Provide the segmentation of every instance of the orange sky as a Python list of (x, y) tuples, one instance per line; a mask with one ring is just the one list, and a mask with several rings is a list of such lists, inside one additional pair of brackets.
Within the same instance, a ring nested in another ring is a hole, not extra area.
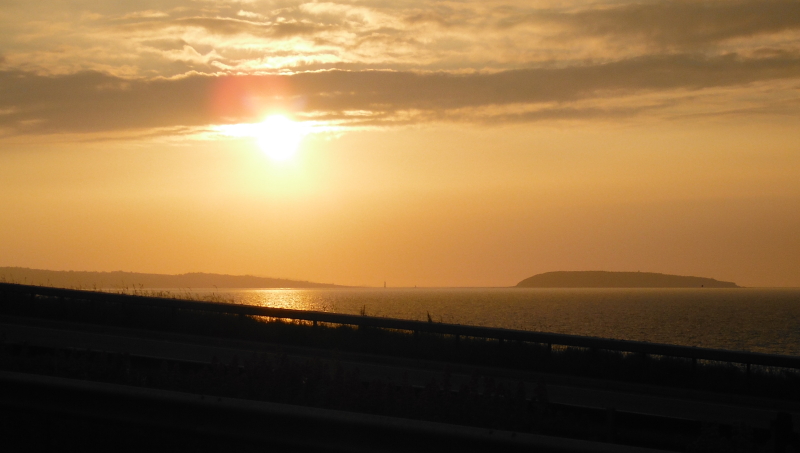
[[(357, 285), (424, 286), (509, 286), (533, 274), (555, 270), (636, 270), (711, 277), (748, 286), (800, 286), (800, 10), (796, 1), (396, 2), (137, 1), (112, 3), (87, 0), (72, 2), (7, 2), (0, 14), (0, 160), (0, 265), (51, 269), (175, 273), (199, 271), (279, 277)], [(292, 124), (271, 130), (261, 121), (277, 113), (296, 122), (304, 135), (291, 158), (275, 160), (268, 149)]]

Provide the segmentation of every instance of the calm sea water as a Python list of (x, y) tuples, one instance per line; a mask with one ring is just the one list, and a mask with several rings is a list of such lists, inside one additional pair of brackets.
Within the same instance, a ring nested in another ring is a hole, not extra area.
[[(428, 312), (433, 320), (451, 323), (582, 335), (703, 347), (795, 355), (800, 356), (800, 289), (537, 289), (497, 288), (377, 289), (269, 289), (214, 290), (215, 294), (233, 302), (263, 306), (357, 314), (364, 306), (368, 315), (426, 321)], [(204, 295), (210, 292), (196, 289), (195, 294)]]

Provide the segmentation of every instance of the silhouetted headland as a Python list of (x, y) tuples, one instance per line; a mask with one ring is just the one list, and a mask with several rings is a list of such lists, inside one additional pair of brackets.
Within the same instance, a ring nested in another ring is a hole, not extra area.
[(536, 288), (702, 288), (739, 288), (739, 286), (732, 282), (719, 281), (711, 278), (684, 276), (645, 272), (619, 272), (597, 271), (554, 271), (535, 275), (519, 282), (515, 287)]
[(112, 272), (56, 271), (3, 266), (0, 270), (0, 281), (46, 286), (68, 288), (171, 288), (328, 288), (339, 287), (339, 285), (275, 278), (270, 278), (247, 275), (231, 275), (207, 273), (190, 273), (174, 275), (125, 272), (120, 271)]

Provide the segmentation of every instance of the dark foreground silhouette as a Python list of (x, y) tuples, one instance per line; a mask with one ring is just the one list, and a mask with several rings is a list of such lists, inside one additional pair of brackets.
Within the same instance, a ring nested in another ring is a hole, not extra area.
[[(798, 445), (790, 413), (800, 400), (797, 373), (722, 364), (569, 347), (558, 349), (516, 342), (325, 323), (289, 322), (264, 317), (208, 312), (195, 303), (184, 308), (141, 304), (133, 297), (88, 300), (73, 292), (49, 290), (50, 296), (21, 292), (4, 292), (0, 284), (0, 416), (10, 439), (46, 447), (138, 449), (199, 449), (275, 450), (360, 451), (472, 451), (623, 451), (630, 446), (681, 451), (786, 451)], [(648, 401), (664, 401), (690, 408), (701, 398), (705, 413), (720, 400), (726, 409), (721, 420), (689, 410), (677, 415), (653, 414)], [(645, 397), (644, 414), (608, 404), (586, 403), (611, 393), (631, 401)], [(760, 400), (764, 419), (732, 418), (726, 413)], [(553, 449), (522, 442), (532, 436), (588, 442), (580, 445), (552, 443)], [(576, 404), (558, 400), (557, 387), (566, 385), (589, 398)], [(469, 427), (463, 434), (443, 433), (433, 425), (406, 426), (401, 420)], [(342, 413), (394, 417), (384, 423), (365, 423)], [(288, 404), (279, 412), (258, 404)], [(24, 331), (40, 333), (18, 341)], [(615, 447), (603, 450), (596, 446), (610, 443)], [(492, 438), (502, 431), (505, 441)]]

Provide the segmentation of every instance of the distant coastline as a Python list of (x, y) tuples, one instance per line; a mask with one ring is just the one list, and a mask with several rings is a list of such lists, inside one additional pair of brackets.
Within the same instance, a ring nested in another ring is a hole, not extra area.
[(711, 278), (684, 276), (645, 272), (576, 271), (555, 271), (535, 275), (519, 282), (515, 287), (530, 288), (702, 288), (741, 288), (733, 282), (719, 281)]
[(246, 275), (233, 275), (206, 273), (190, 273), (174, 275), (125, 272), (54, 271), (16, 267), (0, 267), (0, 281), (24, 284), (68, 288), (92, 289), (127, 288), (231, 288), (329, 288), (344, 287), (339, 285), (286, 279), (261, 277)]

